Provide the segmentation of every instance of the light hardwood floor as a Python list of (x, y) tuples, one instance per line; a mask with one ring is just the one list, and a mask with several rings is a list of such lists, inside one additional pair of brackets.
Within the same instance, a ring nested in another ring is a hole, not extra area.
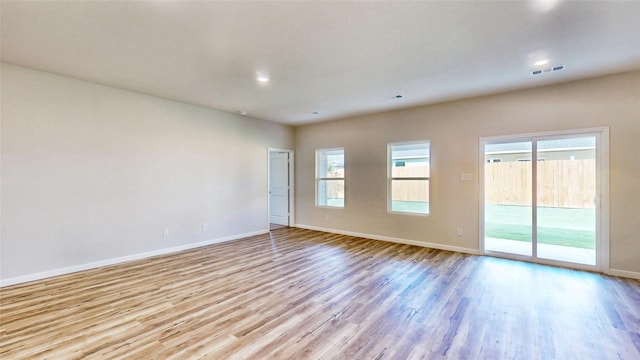
[(640, 282), (591, 273), (370, 240), (286, 227), (272, 233), (169, 255), (102, 268), (0, 289), (0, 359), (126, 358), (131, 359), (460, 359), (640, 359)]

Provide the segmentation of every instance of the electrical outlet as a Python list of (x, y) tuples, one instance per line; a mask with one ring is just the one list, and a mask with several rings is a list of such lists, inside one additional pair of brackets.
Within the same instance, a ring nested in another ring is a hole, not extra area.
[(462, 236), (463, 234), (463, 232), (461, 228), (457, 228), (456, 231), (456, 235), (458, 236)]
[(203, 232), (209, 231), (208, 230), (208, 225), (204, 223), (203, 223), (201, 228)]
[(167, 238), (169, 237), (169, 229), (167, 228), (165, 228), (163, 232), (164, 237)]

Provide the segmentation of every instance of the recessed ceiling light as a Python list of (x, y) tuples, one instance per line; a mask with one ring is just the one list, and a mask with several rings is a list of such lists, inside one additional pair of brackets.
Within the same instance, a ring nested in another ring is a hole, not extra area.
[(536, 10), (540, 12), (547, 12), (553, 9), (559, 4), (560, 0), (535, 0), (531, 2), (531, 6)]
[(265, 83), (269, 82), (270, 79), (269, 78), (267, 75), (258, 75), (256, 78), (257, 81), (261, 83)]
[(549, 59), (542, 59), (540, 60), (539, 60), (535, 62), (534, 61), (534, 66), (541, 66), (545, 65), (549, 63)]

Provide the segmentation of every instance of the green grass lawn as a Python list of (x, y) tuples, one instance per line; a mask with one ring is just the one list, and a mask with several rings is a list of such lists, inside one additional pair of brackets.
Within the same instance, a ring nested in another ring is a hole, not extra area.
[[(548, 207), (538, 207), (538, 243), (589, 249), (595, 249), (595, 209), (556, 208)], [(531, 228), (531, 207), (503, 205), (486, 205), (485, 210), (485, 236), (495, 238), (531, 242), (532, 237)], [(421, 202), (412, 202), (394, 201), (392, 205), (394, 211), (405, 212), (429, 213), (429, 203)], [(344, 207), (344, 199), (328, 199), (326, 205)]]
[(338, 207), (344, 207), (344, 199), (342, 198), (330, 198), (326, 200), (327, 205), (325, 206)]
[[(589, 249), (595, 249), (595, 209), (577, 209), (538, 207), (538, 243)], [(487, 205), (485, 209), (485, 236), (496, 238), (531, 242), (531, 208), (523, 206)]]
[(407, 212), (425, 214), (429, 213), (429, 202), (421, 202), (399, 201), (392, 201), (392, 211), (403, 212)]
[[(427, 214), (429, 213), (429, 202), (420, 202), (398, 201), (392, 201), (392, 207), (393, 211), (404, 212), (418, 213)], [(344, 207), (344, 199), (327, 199), (327, 206)]]

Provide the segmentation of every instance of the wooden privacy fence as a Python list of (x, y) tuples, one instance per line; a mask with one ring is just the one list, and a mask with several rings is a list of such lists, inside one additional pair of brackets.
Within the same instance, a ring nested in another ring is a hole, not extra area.
[[(596, 184), (596, 168), (595, 159), (580, 159), (578, 160), (550, 160), (538, 162), (538, 206), (570, 208), (595, 208)], [(485, 204), (531, 206), (532, 182), (532, 162), (497, 162), (485, 164)], [(404, 181), (396, 180), (393, 185), (392, 199), (396, 201), (429, 201), (429, 188), (426, 181)], [(410, 167), (394, 168), (394, 176), (402, 177), (421, 176), (429, 176), (428, 170), (423, 167)], [(327, 193), (329, 198), (344, 198), (344, 182), (327, 182)]]
[[(393, 201), (421, 201), (426, 202), (429, 198), (429, 189), (428, 182), (423, 180), (396, 180), (393, 185), (392, 194)], [(429, 168), (426, 166), (410, 166), (406, 167), (393, 167), (393, 176), (398, 177), (424, 177), (429, 176)], [(328, 198), (344, 198), (344, 181), (332, 181), (328, 180), (326, 184), (326, 193)], [(343, 173), (335, 173), (334, 176), (344, 176)]]
[[(596, 168), (595, 159), (581, 159), (579, 160), (554, 160), (540, 161), (537, 168), (538, 190), (538, 206), (572, 208), (595, 208), (596, 184)], [(532, 162), (498, 162), (485, 164), (485, 203), (490, 204), (531, 206), (532, 182)]]
[[(412, 201), (429, 202), (429, 190), (428, 181), (424, 180), (394, 180), (392, 187), (392, 200), (397, 201)], [(405, 167), (393, 167), (393, 177), (429, 177), (429, 166), (407, 166)]]

